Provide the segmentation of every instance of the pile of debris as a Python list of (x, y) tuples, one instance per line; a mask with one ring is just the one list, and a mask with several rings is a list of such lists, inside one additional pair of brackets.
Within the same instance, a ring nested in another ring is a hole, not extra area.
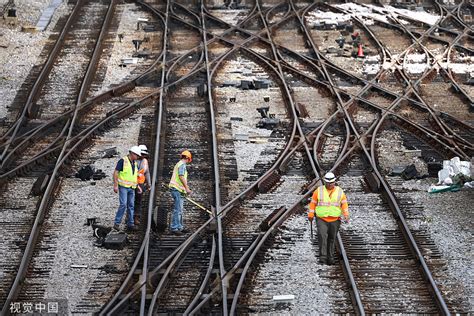
[(99, 180), (106, 177), (105, 173), (100, 169), (96, 169), (94, 168), (90, 165), (86, 165), (86, 166), (81, 167), (77, 173), (75, 175), (76, 178), (80, 178), (83, 181), (87, 181), (92, 179), (95, 180)]
[(455, 157), (450, 160), (443, 161), (443, 168), (438, 173), (438, 181), (437, 185), (432, 185), (428, 190), (429, 193), (436, 193), (450, 191), (459, 191), (462, 187), (469, 188), (474, 188), (474, 167), (472, 163), (468, 161), (461, 161), (459, 157)]

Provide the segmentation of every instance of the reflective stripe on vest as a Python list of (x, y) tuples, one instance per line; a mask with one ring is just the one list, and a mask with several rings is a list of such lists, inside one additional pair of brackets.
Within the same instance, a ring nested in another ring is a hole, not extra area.
[(341, 205), (341, 201), (343, 190), (339, 187), (335, 187), (336, 192), (333, 193), (330, 198), (328, 190), (324, 186), (320, 186), (317, 190), (319, 190), (318, 195), (318, 201), (315, 209), (317, 217), (337, 217), (341, 216), (342, 212)]
[[(181, 159), (174, 167), (173, 172), (169, 185), (170, 188), (174, 188), (183, 193), (187, 192), (180, 178), (179, 177), (179, 169), (184, 163)], [(186, 169), (184, 176), (184, 177), (187, 181), (187, 176), (188, 174)]]
[(128, 157), (129, 156), (126, 156), (122, 158), (124, 162), (123, 165), (123, 169), (118, 174), (118, 184), (123, 187), (130, 188), (136, 188), (138, 175), (136, 171), (138, 170), (137, 165), (135, 161), (134, 160), (135, 172), (134, 174), (131, 163)]
[(138, 184), (142, 184), (145, 183), (145, 173), (146, 171), (144, 167), (144, 160), (139, 160), (140, 164), (137, 164), (138, 168), (142, 168), (138, 170), (138, 176), (137, 180)]

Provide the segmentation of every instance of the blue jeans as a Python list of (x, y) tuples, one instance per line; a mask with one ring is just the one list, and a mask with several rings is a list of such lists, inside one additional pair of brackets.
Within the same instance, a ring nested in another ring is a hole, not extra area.
[(131, 188), (126, 188), (119, 185), (119, 200), (120, 204), (116, 214), (115, 221), (115, 225), (119, 225), (126, 210), (128, 209), (128, 221), (127, 226), (132, 227), (134, 224), (134, 208), (135, 190)]
[(183, 209), (184, 199), (182, 195), (179, 191), (175, 189), (171, 189), (170, 191), (174, 201), (173, 212), (172, 210), (170, 229), (172, 231), (179, 231), (183, 229)]

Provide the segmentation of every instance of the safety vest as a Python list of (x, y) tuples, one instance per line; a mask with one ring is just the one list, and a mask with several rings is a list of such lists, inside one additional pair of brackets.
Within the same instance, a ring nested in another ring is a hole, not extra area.
[(341, 207), (341, 202), (343, 191), (340, 187), (335, 187), (335, 192), (333, 192), (330, 198), (329, 193), (325, 186), (321, 186), (317, 189), (318, 191), (318, 199), (315, 210), (316, 212), (316, 216), (321, 218), (326, 217), (337, 217), (341, 216), (342, 211)]
[(140, 164), (138, 165), (137, 163), (138, 168), (140, 168), (138, 171), (138, 176), (137, 180), (138, 184), (142, 184), (145, 183), (145, 178), (146, 180), (145, 174), (147, 170), (145, 170), (149, 167), (145, 168), (145, 166), (144, 159), (143, 159), (139, 161)]
[(134, 163), (134, 167), (135, 173), (133, 172), (131, 163), (128, 157), (129, 156), (126, 156), (122, 158), (124, 162), (123, 165), (123, 169), (118, 174), (118, 184), (123, 187), (127, 188), (131, 188), (135, 189), (137, 185), (137, 179), (138, 177), (137, 168), (138, 170), (136, 161), (132, 162)]
[[(172, 176), (170, 180), (169, 185), (170, 188), (174, 188), (183, 193), (187, 192), (186, 191), (186, 190), (180, 178), (179, 179), (179, 174), (178, 172), (180, 167), (184, 164), (186, 163), (181, 160), (174, 166), (174, 167)], [(186, 169), (184, 176), (184, 177), (187, 181), (187, 177), (188, 175), (187, 170)]]

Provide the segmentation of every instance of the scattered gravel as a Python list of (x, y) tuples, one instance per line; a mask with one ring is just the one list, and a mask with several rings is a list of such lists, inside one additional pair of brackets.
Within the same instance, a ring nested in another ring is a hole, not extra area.
[[(256, 124), (260, 121), (261, 117), (256, 108), (268, 106), (270, 114), (275, 114), (275, 118), (279, 118), (282, 124), (289, 124), (288, 116), (279, 88), (271, 87), (267, 89), (251, 90), (244, 90), (234, 87), (216, 87), (215, 91), (217, 98), (216, 106), (218, 110), (217, 116), (220, 134), (225, 135), (220, 137), (232, 138), (233, 147), (238, 171), (238, 179), (230, 185), (236, 188), (228, 193), (230, 197), (237, 194), (248, 184), (249, 174), (255, 173), (256, 164), (264, 164), (274, 160), (286, 143), (285, 139), (273, 137), (274, 131), (261, 128), (256, 128)], [(228, 61), (215, 80), (218, 85), (228, 80), (238, 80), (259, 77), (265, 77), (266, 73), (254, 63), (245, 58), (237, 57), (236, 59)], [(271, 99), (268, 103), (264, 102), (264, 95)], [(235, 102), (230, 102), (229, 96), (235, 97)]]
[(14, 26), (4, 24), (0, 24), (0, 64), (3, 65), (0, 77), (0, 98), (4, 101), (0, 103), (0, 120), (8, 115), (8, 109), (11, 105), (17, 93), (33, 66), (41, 64), (43, 61), (38, 58), (48, 40), (57, 21), (61, 17), (69, 13), (72, 7), (67, 5), (65, 2), (56, 10), (48, 27), (44, 32), (39, 32), (31, 33), (21, 32), (21, 26), (28, 25), (35, 22), (44, 7), (48, 5), (50, 0), (34, 1), (21, 0), (15, 1), (17, 9), (18, 23)]
[[(120, 270), (128, 270), (127, 262), (133, 251), (126, 247), (120, 251), (95, 247), (93, 244), (96, 239), (92, 234), (92, 228), (83, 225), (88, 217), (97, 217), (98, 223), (111, 228), (118, 205), (118, 195), (113, 192), (113, 185), (112, 176), (115, 165), (119, 158), (128, 153), (128, 149), (133, 145), (137, 144), (141, 120), (141, 116), (134, 116), (124, 122), (117, 128), (105, 134), (100, 141), (86, 152), (82, 160), (83, 164), (94, 163), (93, 167), (103, 170), (108, 177), (98, 181), (82, 181), (76, 178), (64, 178), (62, 189), (50, 212), (50, 218), (45, 222), (53, 224), (57, 220), (62, 221), (59, 227), (54, 263), (51, 274), (47, 280), (46, 299), (67, 299), (69, 304), (69, 310), (74, 311), (76, 305), (87, 292), (102, 268), (106, 265), (116, 266)], [(119, 153), (119, 157), (97, 159), (102, 156), (102, 150), (116, 146)], [(72, 269), (71, 265), (88, 265), (83, 269)], [(101, 299), (103, 304), (109, 298), (105, 297)], [(117, 259), (117, 254), (120, 254), (122, 260)], [(108, 286), (118, 286), (112, 282)], [(80, 169), (80, 165), (75, 165), (76, 169)], [(65, 235), (69, 238), (59, 238)]]
[(402, 182), (400, 187), (397, 177), (388, 177), (390, 185), (394, 188), (398, 199), (413, 201), (413, 207), (421, 207), (422, 213), (417, 221), (409, 220), (410, 228), (421, 229), (426, 229), (429, 235), (443, 255), (447, 263), (447, 267), (441, 267), (440, 271), (434, 269), (435, 278), (444, 296), (465, 304), (465, 306), (461, 311), (471, 311), (474, 307), (474, 269), (472, 265), (474, 256), (472, 228), (474, 224), (472, 206), (474, 202), (473, 189), (463, 189), (459, 192), (427, 193), (429, 186), (437, 182), (437, 178), (428, 178), (420, 180), (413, 180)]
[(414, 164), (420, 176), (427, 175), (428, 173), (427, 163), (419, 157), (413, 156), (413, 152), (403, 146), (403, 140), (399, 132), (391, 130), (383, 130), (377, 137), (376, 143), (378, 152), (378, 161), (381, 168), (380, 170), (387, 174), (390, 173), (394, 166), (406, 166)]
[[(124, 4), (118, 6), (116, 12), (122, 11), (120, 16), (118, 18), (120, 21), (119, 26), (116, 32), (116, 36), (111, 54), (107, 62), (107, 71), (101, 89), (96, 94), (103, 92), (111, 88), (111, 85), (116, 85), (124, 81), (124, 79), (130, 76), (137, 67), (145, 62), (145, 58), (138, 58), (138, 62), (135, 64), (128, 64), (124, 67), (120, 66), (123, 58), (131, 58), (135, 52), (135, 48), (132, 40), (138, 39), (142, 41), (145, 37), (149, 37), (158, 33), (161, 39), (161, 32), (145, 33), (141, 28), (137, 31), (137, 22), (139, 18), (153, 20), (150, 14), (139, 9), (140, 7), (135, 4)], [(150, 41), (141, 43), (140, 51), (151, 51), (151, 44), (156, 45), (157, 44)], [(122, 40), (119, 39), (119, 33), (123, 36)]]
[[(328, 275), (336, 272), (337, 266), (319, 265), (318, 260), (318, 245), (311, 242), (309, 225), (305, 216), (300, 214), (291, 217), (280, 230), (275, 238), (275, 247), (267, 251), (264, 256), (265, 263), (261, 265), (259, 272), (254, 282), (255, 286), (249, 299), (249, 307), (255, 310), (257, 314), (267, 314), (282, 313), (292, 315), (304, 315), (330, 313), (337, 309), (343, 309), (351, 304), (347, 290), (339, 282), (337, 278), (332, 278)], [(284, 303), (277, 303), (272, 300), (273, 295), (289, 295), (295, 295), (295, 300)], [(258, 303), (265, 306), (264, 311), (260, 311), (254, 306)]]
[[(116, 146), (122, 157), (130, 146), (137, 144), (141, 115), (134, 116), (103, 136), (84, 155), (80, 163), (92, 163), (107, 174), (107, 178), (94, 182), (83, 182), (75, 178), (63, 179), (63, 187), (57, 198), (45, 223), (58, 229), (52, 234), (57, 244), (54, 250), (45, 249), (48, 256), (54, 255), (54, 265), (47, 281), (46, 299), (68, 298), (71, 312), (86, 294), (94, 280), (104, 266), (112, 264), (123, 270), (128, 269), (127, 258), (133, 253), (128, 248), (118, 252), (92, 246), (95, 239), (90, 228), (83, 226), (87, 217), (98, 217), (99, 222), (107, 226), (111, 225), (118, 204), (117, 195), (113, 193), (111, 175), (118, 157), (107, 159), (99, 159), (102, 150)], [(450, 283), (440, 285), (452, 289), (457, 283), (458, 296), (465, 298), (471, 311), (474, 307), (474, 271), (473, 267), (472, 206), (474, 199), (471, 190), (433, 194), (426, 193), (427, 188), (438, 180), (429, 178), (422, 180), (403, 182), (396, 192), (399, 197), (410, 198), (423, 208), (423, 218), (409, 223), (415, 227), (426, 227), (447, 261), (446, 274)], [(266, 262), (255, 284), (268, 277), (288, 280), (283, 284), (276, 282), (255, 288), (251, 300), (266, 299), (269, 303), (271, 295), (296, 294), (296, 302), (275, 310), (308, 315), (315, 311), (326, 313), (333, 311), (332, 305), (327, 303), (328, 299), (336, 297), (347, 303), (346, 291), (337, 284), (329, 282), (321, 276), (331, 272), (334, 267), (318, 266), (317, 273), (306, 273), (308, 266), (317, 265), (315, 253), (318, 245), (309, 246), (309, 230), (304, 216), (293, 216), (281, 230), (281, 236), (291, 235), (293, 245), (290, 253), (277, 248), (269, 250), (264, 256), (271, 261)], [(68, 13), (72, 7), (64, 2), (56, 11), (47, 31), (39, 33), (20, 33), (21, 26), (35, 25), (43, 9), (47, 7), (51, 0), (16, 0), (18, 19), (17, 25), (0, 24), (0, 63), (4, 66), (0, 79), (0, 120), (8, 115), (8, 109), (20, 87), (34, 65), (40, 63), (38, 58), (58, 18)], [(287, 115), (280, 99), (274, 100), (279, 93), (277, 89), (243, 91), (236, 88), (216, 88), (215, 93), (223, 102), (218, 106), (221, 122), (229, 124), (232, 134), (246, 134), (255, 138), (268, 139), (270, 131), (254, 128), (260, 117), (255, 107), (267, 105), (261, 101), (264, 95), (271, 96), (270, 110), (277, 118), (285, 119)], [(116, 41), (102, 89), (106, 89), (130, 75), (135, 66), (120, 68), (121, 58), (129, 57), (135, 51), (130, 40), (143, 37), (143, 33), (136, 30), (136, 20), (140, 17), (149, 18), (148, 14), (137, 10), (136, 4), (124, 4), (118, 32), (125, 34), (122, 43)], [(423, 161), (407, 152), (399, 133), (392, 131), (383, 131), (377, 138), (380, 165), (387, 174), (394, 165), (414, 163), (420, 174), (426, 174), (427, 168)], [(260, 161), (248, 157), (259, 157), (268, 146), (277, 147), (275, 143), (234, 141), (240, 180)], [(300, 197), (296, 194), (277, 204), (272, 200), (280, 190), (301, 186), (302, 178), (285, 176), (283, 185), (264, 202), (276, 209), (279, 205), (289, 205)], [(351, 227), (365, 230), (366, 217), (360, 212), (361, 208), (352, 204)], [(245, 10), (225, 11), (213, 10), (234, 25), (245, 14)], [(351, 196), (351, 191), (360, 188), (360, 179), (345, 178), (349, 203), (356, 200)], [(319, 106), (309, 110), (312, 119), (325, 119), (327, 106), (319, 112)], [(362, 64), (353, 63), (353, 59), (347, 57), (348, 66), (360, 73)], [(284, 265), (272, 265), (272, 258), (287, 257)], [(308, 102), (321, 99), (319, 93), (311, 90)], [(223, 71), (220, 81), (238, 78)], [(250, 69), (260, 71), (250, 62), (238, 59), (238, 63), (251, 65)], [(228, 95), (236, 95), (237, 103), (228, 103)], [(233, 116), (241, 116), (245, 123), (229, 120)], [(29, 192), (32, 183), (26, 183), (20, 187)], [(88, 265), (83, 269), (72, 269), (73, 264)], [(35, 198), (23, 202), (28, 210)], [(306, 90), (301, 91), (297, 87), (294, 93), (302, 95)], [(274, 159), (276, 155), (266, 155), (265, 159)], [(19, 213), (10, 212), (16, 221)], [(375, 198), (370, 194), (365, 194), (366, 199)], [(110, 287), (119, 285), (116, 280)], [(410, 14), (403, 10), (398, 14)], [(108, 298), (104, 297), (100, 303), (104, 303)], [(331, 37), (327, 44), (334, 43)], [(0, 6), (7, 1), (1, 0)]]

